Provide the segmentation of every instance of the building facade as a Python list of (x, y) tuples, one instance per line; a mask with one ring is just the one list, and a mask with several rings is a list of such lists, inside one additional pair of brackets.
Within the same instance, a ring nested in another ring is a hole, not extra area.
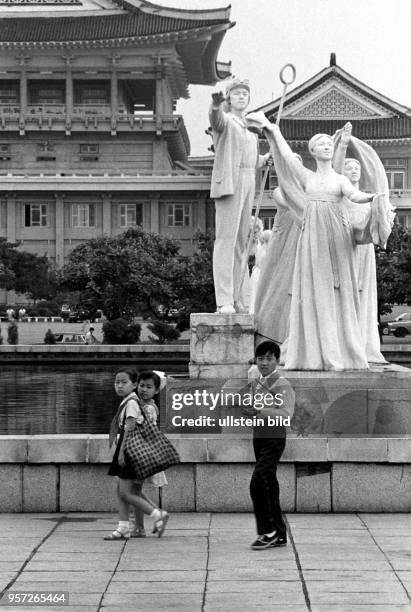
[(186, 166), (190, 145), (183, 118), (175, 113), (177, 99), (188, 96), (189, 84), (213, 84), (229, 75), (230, 66), (217, 61), (217, 54), (226, 31), (234, 25), (230, 20), (230, 9), (196, 11), (164, 8), (143, 0), (26, 0), (0, 0), (0, 237), (20, 244), (25, 251), (48, 256), (58, 267), (63, 265), (72, 249), (83, 241), (103, 235), (115, 235), (134, 225), (181, 239), (183, 255), (193, 251), (192, 240), (197, 228), (206, 231), (212, 205), (209, 199), (209, 176)]

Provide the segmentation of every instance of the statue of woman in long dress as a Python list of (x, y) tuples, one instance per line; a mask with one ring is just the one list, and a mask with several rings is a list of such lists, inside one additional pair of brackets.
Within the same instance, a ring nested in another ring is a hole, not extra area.
[[(360, 237), (356, 236), (357, 248), (357, 277), (360, 305), (360, 326), (364, 337), (367, 357), (369, 363), (387, 363), (380, 350), (380, 339), (378, 331), (378, 307), (375, 252), (371, 234), (369, 230), (365, 230)], [(370, 173), (375, 177), (376, 169), (380, 165), (381, 179), (385, 180), (385, 172), (382, 164), (370, 146), (352, 137), (351, 132), (352, 125), (348, 122), (340, 133), (340, 137), (335, 152), (333, 163), (334, 169), (347, 177), (355, 188), (359, 189), (362, 170), (360, 161), (355, 158), (346, 158), (346, 152), (351, 140), (357, 143), (357, 154), (366, 151), (372, 158), (372, 169)], [(364, 206), (366, 215), (369, 205), (349, 204), (349, 216), (352, 223), (364, 217)], [(390, 205), (388, 202), (388, 222), (390, 226), (393, 219)], [(388, 194), (388, 184), (379, 187), (385, 188)]]
[[(258, 341), (270, 339), (282, 344), (281, 349), (282, 359), (286, 353), (285, 343), (288, 335), (293, 276), (297, 246), (302, 224), (302, 210), (296, 214), (293, 209), (288, 203), (280, 184), (273, 192), (273, 196), (277, 209), (272, 230), (272, 234), (260, 275), (255, 301), (255, 311), (256, 330), (260, 337)], [(294, 154), (295, 158), (302, 164), (302, 159), (298, 154)]]
[(371, 202), (375, 196), (356, 190), (345, 176), (337, 174), (332, 167), (334, 148), (333, 139), (325, 134), (317, 134), (309, 141), (309, 150), (318, 165), (315, 173), (301, 165), (284, 139), (278, 126), (270, 123), (262, 113), (255, 113), (247, 117), (250, 126), (263, 128), (270, 144), (279, 181), (289, 204), (300, 218), (302, 211), (302, 226), (297, 248), (290, 309), (290, 323), (285, 368), (297, 370), (327, 370), (368, 369), (368, 362), (360, 328), (354, 232), (343, 203), (344, 196), (354, 202)]

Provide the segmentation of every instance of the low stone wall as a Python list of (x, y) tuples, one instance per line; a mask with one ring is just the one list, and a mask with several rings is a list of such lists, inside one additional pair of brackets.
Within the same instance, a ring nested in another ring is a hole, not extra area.
[[(406, 512), (411, 510), (411, 438), (329, 438), (323, 437), (295, 438), (289, 437), (279, 470), (282, 506), (286, 512)], [(111, 457), (106, 435), (39, 435), (35, 436), (0, 436), (0, 512), (51, 512), (116, 511), (115, 480), (106, 474)], [(168, 485), (162, 490), (162, 505), (171, 511), (211, 511), (215, 512), (252, 511), (248, 490), (254, 460), (251, 437), (225, 436), (210, 437), (169, 435), (181, 455), (181, 464), (167, 471)], [(155, 496), (158, 490), (146, 484), (148, 495)]]
[(40, 345), (0, 345), (0, 363), (36, 365), (43, 364), (74, 364), (125, 363), (129, 362), (134, 364), (151, 366), (160, 364), (167, 367), (167, 371), (186, 370), (189, 357), (189, 353), (186, 345), (178, 344), (163, 344), (108, 345), (102, 344), (90, 345), (78, 344), (58, 344), (50, 345), (42, 344)]

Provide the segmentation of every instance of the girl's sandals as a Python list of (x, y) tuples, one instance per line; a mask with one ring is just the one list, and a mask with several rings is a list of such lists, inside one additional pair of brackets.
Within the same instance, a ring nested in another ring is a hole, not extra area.
[(130, 537), (130, 532), (128, 531), (123, 533), (117, 529), (107, 536), (106, 535), (103, 539), (107, 541), (122, 540), (128, 540)]
[(169, 519), (169, 515), (167, 512), (163, 511), (162, 510), (161, 517), (154, 522), (154, 527), (152, 532), (153, 534), (157, 533), (158, 537), (162, 536), (165, 530), (167, 523)]
[(146, 537), (146, 534), (145, 529), (138, 528), (134, 528), (136, 529), (131, 530), (130, 537), (133, 538), (142, 538)]

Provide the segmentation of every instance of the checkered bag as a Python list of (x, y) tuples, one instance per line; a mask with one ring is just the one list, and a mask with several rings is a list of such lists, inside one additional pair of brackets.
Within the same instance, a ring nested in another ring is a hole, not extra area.
[(144, 420), (142, 424), (135, 424), (134, 430), (129, 432), (124, 445), (124, 453), (127, 460), (131, 465), (136, 475), (137, 479), (142, 480), (171, 466), (179, 463), (180, 459), (177, 451), (165, 435), (158, 429), (157, 425), (148, 419), (143, 407), (141, 409), (144, 416)]

